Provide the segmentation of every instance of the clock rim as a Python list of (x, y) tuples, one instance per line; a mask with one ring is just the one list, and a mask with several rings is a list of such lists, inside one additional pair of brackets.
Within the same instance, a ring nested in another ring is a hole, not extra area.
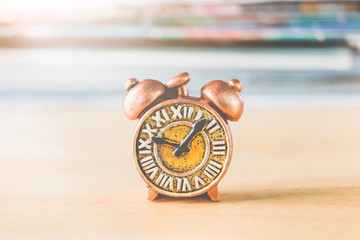
[[(141, 117), (138, 122), (133, 135), (132, 140), (132, 147), (134, 162), (135, 166), (141, 177), (149, 187), (153, 188), (157, 193), (168, 196), (175, 197), (191, 197), (200, 195), (205, 193), (217, 186), (217, 185), (222, 179), (226, 173), (231, 161), (232, 157), (233, 144), (231, 132), (228, 123), (226, 119), (208, 103), (201, 98), (191, 97), (177, 97), (177, 98), (165, 100), (155, 105), (146, 111)], [(228, 144), (229, 148), (227, 157), (224, 162), (224, 166), (223, 169), (218, 176), (216, 180), (213, 181), (207, 186), (198, 191), (183, 193), (170, 192), (159, 188), (157, 186), (147, 179), (146, 175), (144, 175), (138, 163), (136, 151), (136, 138), (139, 132), (141, 126), (144, 120), (148, 113), (153, 111), (158, 108), (169, 103), (179, 103), (181, 102), (188, 103), (197, 104), (205, 108), (212, 113), (217, 116), (220, 121), (224, 127), (225, 133), (228, 137), (229, 141)]]

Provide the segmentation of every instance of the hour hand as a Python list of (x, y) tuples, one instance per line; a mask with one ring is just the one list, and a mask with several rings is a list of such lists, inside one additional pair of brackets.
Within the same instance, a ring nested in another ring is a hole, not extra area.
[[(151, 141), (152, 141), (157, 144), (166, 144), (177, 148), (178, 146), (179, 148), (179, 144), (177, 143), (171, 142), (159, 137), (151, 137)], [(190, 151), (189, 150), (187, 147), (186, 152)]]
[(204, 118), (194, 123), (188, 134), (185, 137), (178, 147), (174, 150), (174, 154), (176, 157), (180, 157), (182, 153), (186, 152), (186, 150), (188, 147), (188, 145), (193, 138), (200, 132), (203, 130), (207, 122), (208, 121)]

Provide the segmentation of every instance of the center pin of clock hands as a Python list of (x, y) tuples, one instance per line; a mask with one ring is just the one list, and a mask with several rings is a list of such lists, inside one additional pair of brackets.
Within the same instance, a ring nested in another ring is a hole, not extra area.
[(174, 150), (174, 153), (176, 157), (180, 157), (186, 150), (188, 147), (188, 145), (193, 138), (200, 132), (203, 130), (207, 122), (208, 121), (204, 118), (194, 123), (190, 131), (189, 132), (181, 142), (179, 146)]
[[(151, 137), (151, 141), (152, 141), (157, 144), (166, 144), (170, 146), (177, 147), (175, 148), (179, 147), (180, 144), (173, 142), (171, 142), (162, 138), (158, 137)], [(191, 150), (188, 148), (187, 147), (186, 152), (188, 152)]]

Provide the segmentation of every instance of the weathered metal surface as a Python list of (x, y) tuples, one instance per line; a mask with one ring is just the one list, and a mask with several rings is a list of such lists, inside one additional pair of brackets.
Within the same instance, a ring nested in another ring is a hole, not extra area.
[(201, 90), (201, 98), (189, 97), (186, 85), (190, 80), (190, 75), (184, 72), (168, 80), (164, 85), (158, 81), (149, 79), (138, 82), (135, 78), (128, 79), (125, 84), (125, 88), (128, 92), (123, 101), (124, 112), (129, 119), (133, 120), (140, 117), (133, 140), (133, 152), (137, 169), (148, 186), (148, 199), (153, 200), (160, 194), (176, 197), (189, 197), (207, 193), (212, 201), (219, 201), (218, 183), (224, 175), (230, 164), (232, 151), (232, 141), (227, 119), (236, 121), (241, 117), (243, 110), (243, 101), (239, 93), (243, 89), (240, 81), (233, 79), (228, 83), (218, 80), (207, 83)]
[(238, 121), (243, 113), (244, 103), (242, 98), (239, 93), (242, 89), (241, 83), (237, 79), (232, 79), (229, 83), (219, 80), (215, 80), (208, 83), (202, 87), (201, 92), (201, 97), (206, 100), (212, 105), (214, 106), (222, 112), (228, 120), (233, 121)]

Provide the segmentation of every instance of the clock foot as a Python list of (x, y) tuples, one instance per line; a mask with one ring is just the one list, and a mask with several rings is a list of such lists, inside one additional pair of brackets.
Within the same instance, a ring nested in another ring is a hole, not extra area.
[(209, 197), (212, 201), (219, 201), (219, 198), (218, 187), (216, 184), (216, 186), (209, 190), (207, 193)]
[(155, 200), (158, 195), (158, 191), (157, 193), (153, 188), (149, 186), (148, 189), (148, 200)]

